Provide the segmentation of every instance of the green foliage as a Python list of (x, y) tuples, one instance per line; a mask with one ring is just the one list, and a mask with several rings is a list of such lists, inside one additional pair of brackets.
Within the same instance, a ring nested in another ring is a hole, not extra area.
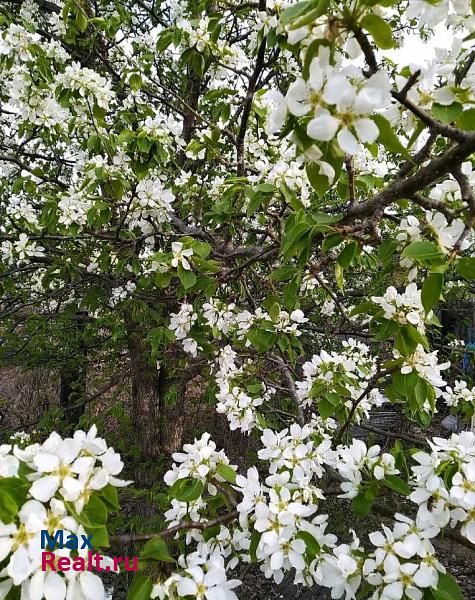
[(389, 49), (395, 47), (396, 45), (392, 35), (391, 26), (381, 17), (373, 13), (367, 13), (360, 22), (362, 28), (368, 31), (371, 35), (377, 46), (382, 49)]
[(196, 479), (190, 477), (177, 480), (171, 487), (169, 491), (169, 496), (183, 502), (191, 502), (198, 499), (202, 494), (204, 490), (204, 487), (202, 482)]

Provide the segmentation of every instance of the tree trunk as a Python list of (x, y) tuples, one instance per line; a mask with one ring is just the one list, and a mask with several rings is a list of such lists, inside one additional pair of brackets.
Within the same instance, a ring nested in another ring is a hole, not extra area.
[(184, 415), (185, 417), (183, 387), (174, 383), (177, 380), (171, 378), (164, 364), (161, 364), (159, 378), (160, 382), (161, 440), (164, 453), (170, 455), (181, 447), (182, 443), (184, 428)]
[(149, 350), (144, 342), (145, 337), (142, 329), (128, 317), (127, 321), (128, 335), (128, 344), (132, 369), (132, 396), (131, 413), (135, 442), (141, 453), (142, 463), (137, 468), (135, 479), (140, 485), (147, 485), (153, 482), (154, 470), (150, 462), (156, 464), (158, 459), (166, 459), (181, 446), (184, 421), (180, 399), (182, 395), (178, 386), (178, 396), (171, 403), (170, 399), (175, 395), (170, 392), (174, 381), (169, 378), (165, 367), (158, 369), (156, 365), (151, 364)]
[(71, 427), (77, 426), (81, 417), (84, 413), (85, 407), (84, 400), (86, 393), (86, 370), (84, 365), (80, 364), (67, 368), (63, 368), (60, 372), (60, 405), (63, 410), (67, 424)]
[(66, 364), (60, 370), (60, 384), (59, 399), (60, 407), (64, 410), (65, 420), (71, 430), (78, 425), (79, 421), (85, 410), (85, 406), (84, 401), (86, 396), (87, 386), (86, 378), (87, 372), (86, 364), (87, 358), (87, 350), (83, 339), (84, 325), (83, 318), (87, 316), (83, 311), (77, 311), (74, 320), (77, 347), (78, 351), (76, 357)]
[(135, 440), (144, 459), (157, 458), (160, 454), (161, 450), (158, 384), (158, 375), (156, 367), (149, 362), (147, 351), (143, 342), (144, 334), (137, 326), (129, 324), (128, 343), (132, 368), (132, 418)]

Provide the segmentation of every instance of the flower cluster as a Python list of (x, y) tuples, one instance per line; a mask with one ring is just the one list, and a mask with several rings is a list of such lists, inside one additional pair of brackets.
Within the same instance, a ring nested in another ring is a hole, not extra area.
[(138, 184), (136, 190), (137, 201), (133, 203), (130, 215), (131, 221), (131, 226), (139, 226), (141, 230), (145, 232), (149, 230), (147, 219), (151, 219), (161, 224), (169, 221), (172, 210), (172, 204), (175, 198), (171, 190), (163, 187), (162, 183), (159, 179), (147, 178), (141, 180)]
[(375, 110), (386, 107), (390, 102), (390, 82), (386, 74), (381, 71), (366, 79), (357, 67), (341, 68), (341, 55), (331, 64), (329, 47), (321, 46), (318, 57), (313, 58), (309, 68), (309, 76), (307, 81), (300, 78), (292, 83), (273, 116), (273, 126), (276, 131), (282, 126), (288, 113), (297, 117), (302, 117), (309, 114), (313, 117), (307, 122), (307, 135), (311, 138), (325, 143), (336, 137), (338, 143), (343, 152), (352, 155), (358, 153), (358, 141), (366, 143), (375, 141), (379, 133), (378, 127), (369, 117)]
[(413, 458), (418, 464), (412, 468), (413, 473), (412, 484), (415, 488), (410, 497), (412, 501), (419, 505), (417, 516), (418, 526), (422, 528), (432, 528), (436, 530), (436, 534), (447, 525), (453, 527), (457, 524), (461, 524), (461, 533), (475, 544), (475, 435), (471, 432), (464, 432), (460, 434), (453, 434), (449, 439), (435, 438), (430, 443), (431, 453), (420, 451), (414, 454)]
[[(271, 316), (268, 312), (259, 307), (252, 313), (248, 310), (241, 310), (233, 303), (227, 304), (215, 298), (211, 298), (203, 304), (200, 313), (195, 312), (192, 306), (185, 303), (181, 306), (179, 314), (173, 313), (169, 328), (176, 331), (176, 338), (184, 340), (183, 344), (185, 351), (195, 354), (197, 347), (197, 342), (187, 336), (194, 322), (202, 315), (205, 324), (211, 329), (214, 338), (235, 335), (237, 340), (244, 341), (246, 346), (250, 346), (252, 342), (246, 337), (252, 327), (261, 325), (268, 330), (287, 334), (297, 338), (302, 334), (298, 326), (308, 321), (300, 309), (295, 309), (290, 312), (281, 309)], [(194, 254), (192, 248), (183, 249), (183, 244), (179, 242), (173, 242), (172, 247), (173, 257), (171, 265), (176, 267), (180, 266), (185, 270), (192, 269), (187, 259)]]
[(451, 386), (447, 386), (443, 392), (442, 395), (446, 403), (450, 407), (457, 407), (461, 404), (466, 404), (475, 406), (475, 388), (469, 388), (466, 381), (462, 380), (455, 380), (452, 388)]
[(257, 414), (255, 409), (269, 399), (274, 392), (273, 388), (265, 389), (264, 383), (245, 384), (246, 376), (246, 367), (252, 365), (252, 360), (239, 367), (235, 363), (237, 356), (230, 346), (226, 346), (221, 351), (218, 357), (218, 363), (219, 367), (216, 374), (216, 381), (219, 387), (219, 391), (216, 395), (217, 402), (216, 411), (226, 415), (231, 430), (239, 429), (248, 433), (258, 425)]
[(450, 362), (438, 363), (438, 351), (427, 352), (420, 343), (418, 344), (414, 352), (411, 356), (403, 358), (397, 349), (393, 351), (394, 357), (402, 361), (400, 368), (401, 374), (408, 374), (414, 371), (433, 386), (434, 386), (437, 397), (441, 394), (440, 388), (445, 386), (446, 384), (440, 372), (450, 367)]
[(164, 600), (171, 598), (193, 597), (199, 600), (237, 600), (238, 598), (232, 590), (241, 584), (240, 580), (228, 580), (226, 576), (226, 567), (224, 558), (218, 549), (214, 549), (205, 543), (200, 543), (198, 550), (185, 556), (181, 555), (178, 561), (180, 571), (174, 573), (164, 581), (155, 583), (152, 591), (151, 598), (158, 598)]
[[(346, 406), (351, 407), (353, 399), (358, 398), (366, 388), (369, 380), (376, 372), (376, 360), (371, 354), (367, 345), (350, 338), (347, 342), (343, 340), (341, 352), (328, 352), (323, 350), (302, 366), (304, 379), (295, 383), (298, 397), (303, 406), (310, 406), (315, 399), (330, 398), (335, 389), (341, 390), (345, 387), (347, 399), (343, 399)], [(372, 406), (381, 404), (384, 400), (378, 389), (374, 388), (359, 403), (355, 417), (358, 421), (362, 415), (367, 415)]]
[(111, 101), (115, 97), (111, 87), (111, 82), (105, 78), (101, 76), (95, 71), (86, 67), (82, 67), (79, 63), (74, 62), (65, 68), (64, 72), (58, 75), (57, 82), (62, 88), (77, 91), (81, 98), (93, 98), (99, 107), (107, 110)]
[[(203, 482), (208, 482), (208, 492), (215, 495), (217, 492), (215, 485), (210, 482), (210, 478), (223, 482), (224, 480), (217, 472), (219, 465), (229, 465), (229, 461), (224, 452), (216, 450), (216, 445), (210, 438), (210, 433), (204, 433), (200, 439), (195, 439), (194, 444), (185, 444), (183, 447), (183, 452), (173, 454), (173, 460), (179, 465), (173, 464), (172, 469), (167, 472), (164, 477), (165, 483), (170, 486), (174, 484), (177, 480), (189, 477), (195, 478)], [(234, 471), (236, 467), (231, 467)]]
[(6, 261), (9, 265), (15, 262), (23, 263), (28, 262), (31, 258), (44, 256), (44, 247), (38, 245), (36, 241), (30, 239), (27, 234), (21, 232), (17, 240), (13, 241), (7, 240), (2, 242), (0, 249), (2, 255), (2, 259)]
[(409, 323), (424, 331), (425, 312), (421, 299), (421, 292), (417, 287), (416, 283), (410, 283), (402, 294), (398, 293), (395, 287), (391, 286), (387, 289), (383, 296), (373, 296), (372, 301), (381, 307), (384, 312), (384, 318), (395, 321), (401, 324), (405, 324)]
[[(84, 532), (81, 516), (93, 494), (98, 494), (108, 486), (121, 487), (131, 483), (117, 478), (123, 467), (120, 456), (98, 436), (95, 425), (87, 432), (77, 430), (72, 438), (62, 438), (54, 431), (44, 443), (4, 445), (0, 446), (0, 486), (4, 477), (10, 478), (8, 488), (2, 488), (1, 494), (14, 493), (8, 505), (11, 509), (10, 522), (0, 522), (0, 562), (6, 560), (6, 567), (0, 574), (0, 593), (4, 597), (13, 586), (20, 586), (22, 597), (28, 600), (50, 596), (62, 600), (73, 597), (81, 591), (85, 598), (106, 599), (104, 588), (99, 577), (89, 571), (69, 572), (65, 578), (58, 572), (42, 572), (41, 567), (41, 554), (40, 531), (46, 530), (51, 533), (59, 528), (68, 533), (79, 535)], [(66, 548), (57, 552), (62, 556), (70, 556), (72, 551)], [(20, 506), (19, 499), (23, 497), (24, 501)]]
[(395, 457), (388, 453), (381, 454), (381, 448), (376, 445), (368, 448), (363, 440), (354, 439), (350, 446), (339, 446), (333, 455), (334, 467), (345, 480), (340, 484), (343, 492), (342, 497), (353, 498), (357, 496), (364, 484), (373, 479), (380, 481), (388, 475), (395, 475), (400, 472), (395, 466)]
[(395, 514), (396, 521), (391, 529), (383, 525), (382, 530), (370, 533), (368, 537), (376, 549), (364, 562), (363, 573), (368, 582), (377, 589), (372, 595), (373, 600), (399, 599), (406, 596), (412, 600), (421, 600), (424, 594), (422, 590), (431, 587), (436, 589), (440, 572), (445, 574), (445, 569), (436, 558), (434, 548), (429, 538), (434, 537), (431, 529), (421, 529), (412, 519), (400, 514)]
[(192, 353), (196, 353), (197, 344), (193, 339), (188, 338), (188, 334), (197, 318), (197, 314), (195, 313), (192, 305), (185, 303), (182, 304), (178, 313), (171, 313), (171, 319), (169, 329), (175, 332), (176, 339), (182, 341), (184, 350)]
[[(420, 505), (416, 520), (397, 513), (392, 528), (384, 526), (368, 535), (375, 550), (365, 551), (355, 534), (351, 543), (339, 544), (336, 536), (327, 533), (327, 514), (316, 514), (324, 495), (314, 481), (324, 476), (326, 465), (335, 468), (341, 479), (342, 497), (354, 498), (374, 482), (381, 482), (399, 475), (393, 455), (381, 452), (378, 446), (368, 447), (360, 439), (331, 451), (331, 439), (321, 432), (314, 421), (302, 427), (296, 424), (282, 431), (264, 430), (261, 437), (262, 447), (257, 456), (267, 465), (269, 475), (262, 478), (255, 466), (248, 469), (246, 475), (238, 474), (223, 452), (218, 452), (208, 433), (184, 447), (184, 452), (173, 455), (176, 463), (165, 477), (166, 483), (173, 486), (190, 478), (202, 483), (201, 495), (190, 503), (172, 500), (172, 508), (165, 514), (170, 527), (188, 518), (201, 522), (207, 510), (206, 490), (212, 499), (226, 482), (233, 481), (232, 489), (241, 496), (234, 502), (237, 513), (236, 522), (219, 526), (219, 532), (208, 540), (199, 529), (187, 530), (187, 540), (196, 542), (196, 551), (186, 556), (180, 555), (176, 572), (154, 586), (152, 596), (164, 599), (172, 593), (179, 597), (190, 594), (203, 599), (218, 597), (235, 599), (234, 589), (240, 584), (238, 580), (228, 580), (226, 572), (235, 567), (238, 561), (258, 560), (265, 576), (281, 583), (286, 572), (293, 571), (295, 583), (310, 585), (317, 584), (331, 589), (332, 597), (354, 599), (364, 580), (369, 587), (368, 592), (373, 600), (421, 600), (427, 588), (437, 588), (440, 574), (446, 571), (437, 559), (430, 539), (438, 535), (440, 528), (462, 522), (462, 533), (472, 540), (475, 534), (475, 436), (471, 433), (452, 436), (450, 440), (435, 439), (431, 442), (432, 454), (421, 452), (415, 454), (410, 499)], [(445, 471), (452, 473), (450, 486)]]

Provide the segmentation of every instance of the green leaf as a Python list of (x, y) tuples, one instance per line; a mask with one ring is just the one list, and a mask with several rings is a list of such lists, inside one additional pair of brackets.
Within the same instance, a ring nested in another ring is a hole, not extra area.
[(297, 300), (297, 296), (299, 292), (300, 286), (300, 276), (298, 273), (285, 287), (283, 295), (283, 302), (284, 306), (287, 310), (291, 310), (295, 307)]
[(361, 516), (367, 516), (371, 510), (374, 503), (374, 498), (368, 497), (365, 492), (360, 492), (352, 501), (352, 506), (355, 513)]
[(361, 27), (370, 33), (377, 46), (382, 49), (387, 49), (394, 48), (396, 45), (395, 41), (392, 35), (392, 30), (388, 22), (374, 13), (369, 13), (364, 16), (360, 23)]
[(389, 238), (388, 237), (378, 248), (378, 255), (380, 259), (383, 264), (387, 263), (391, 258), (397, 249), (399, 245), (399, 241)]
[(403, 250), (402, 255), (404, 257), (419, 261), (425, 261), (441, 257), (441, 253), (439, 249), (432, 243), (427, 241), (417, 241), (411, 243)]
[(312, 186), (317, 193), (320, 199), (329, 189), (331, 185), (329, 180), (327, 176), (320, 173), (320, 165), (312, 162), (308, 162), (306, 166), (306, 172), (309, 180)]
[(178, 275), (182, 284), (185, 289), (188, 289), (194, 286), (196, 282), (196, 276), (193, 271), (184, 269), (180, 264), (178, 267)]
[(399, 351), (401, 355), (405, 357), (409, 357), (413, 354), (415, 350), (417, 345), (416, 341), (411, 338), (408, 333), (407, 329), (402, 328), (396, 336), (395, 339), (395, 348)]
[(417, 344), (421, 344), (425, 350), (429, 350), (429, 345), (426, 336), (419, 331), (414, 325), (410, 324), (406, 324), (403, 328), (404, 332)]
[(2, 490), (0, 497), (0, 519), (3, 523), (7, 524), (11, 523), (18, 512), (19, 508), (17, 504), (10, 494), (6, 490)]
[(166, 542), (160, 537), (156, 536), (148, 541), (145, 545), (140, 555), (140, 557), (147, 560), (151, 559), (164, 562), (174, 562), (174, 559), (169, 552)]
[(288, 265), (283, 266), (278, 268), (271, 273), (270, 277), (271, 281), (278, 282), (288, 281), (290, 279), (294, 276), (296, 272), (296, 268), (292, 266)]
[(462, 113), (456, 120), (456, 125), (461, 129), (470, 131), (475, 129), (475, 108), (469, 108)]
[(328, 400), (324, 398), (318, 402), (318, 410), (321, 417), (325, 420), (335, 414), (335, 408), (333, 404)]
[(204, 259), (206, 259), (209, 255), (212, 249), (210, 244), (198, 240), (194, 240), (191, 247), (192, 247), (194, 254), (195, 254)]
[(327, 236), (325, 238), (322, 244), (322, 250), (323, 252), (327, 252), (333, 248), (337, 246), (343, 241), (343, 237), (338, 233), (334, 233)]
[(444, 276), (440, 273), (430, 273), (426, 278), (423, 284), (421, 294), (422, 304), (426, 312), (426, 314), (436, 305), (440, 298), (442, 293), (444, 282)]
[(313, 8), (316, 4), (315, 0), (307, 0), (288, 7), (282, 13), (280, 17), (281, 24), (287, 24), (292, 20), (303, 15)]
[(87, 533), (92, 534), (92, 541), (94, 548), (100, 548), (109, 547), (109, 537), (107, 528), (104, 526), (100, 526), (84, 525)]
[(232, 484), (236, 484), (236, 473), (234, 469), (230, 466), (222, 463), (217, 466), (216, 473), (228, 482)]
[(463, 106), (456, 102), (455, 102), (448, 106), (434, 103), (432, 107), (432, 115), (437, 119), (443, 123), (449, 124), (455, 121), (463, 112)]
[(268, 182), (264, 182), (252, 188), (255, 191), (259, 191), (265, 193), (271, 193), (275, 192), (276, 188), (274, 184)]
[(398, 371), (393, 374), (392, 380), (394, 387), (399, 394), (404, 398), (408, 398), (416, 386), (419, 380), (418, 374), (414, 371), (407, 374), (403, 374)]
[(29, 483), (18, 477), (6, 477), (4, 478), (0, 477), (0, 496), (4, 493), (8, 493), (18, 506), (22, 506), (26, 501), (27, 496), (29, 488)]
[(387, 487), (403, 495), (407, 496), (411, 493), (411, 489), (405, 481), (399, 477), (395, 475), (388, 475), (384, 478), (383, 482)]
[(276, 343), (278, 338), (277, 334), (271, 331), (266, 330), (262, 329), (252, 329), (248, 332), (247, 337), (253, 346), (257, 349), (259, 353), (264, 353)]
[(354, 316), (360, 314), (374, 314), (377, 309), (377, 308), (373, 302), (369, 301), (365, 301), (357, 305), (351, 310), (349, 314), (350, 316)]
[(88, 26), (88, 19), (83, 9), (77, 6), (77, 10), (75, 18), (75, 24), (77, 28), (80, 32), (85, 32)]
[(311, 559), (315, 558), (319, 554), (321, 549), (319, 544), (315, 538), (311, 534), (306, 531), (299, 531), (296, 536), (296, 538), (300, 538), (305, 542), (306, 548), (307, 553)]
[(391, 320), (381, 319), (381, 323), (376, 326), (371, 326), (375, 333), (374, 338), (375, 341), (383, 341), (394, 335), (398, 333), (400, 329), (400, 325), (396, 322)]
[(153, 586), (152, 582), (147, 576), (140, 574), (136, 574), (129, 589), (127, 596), (127, 600), (149, 600), (152, 592)]
[(8, 593), (4, 598), (4, 600), (19, 600), (21, 599), (22, 591), (22, 587), (18, 586), (13, 586)]
[(388, 151), (396, 154), (400, 154), (411, 160), (412, 158), (405, 146), (401, 143), (388, 120), (381, 115), (373, 115), (372, 119), (378, 127), (379, 130), (378, 141), (385, 146)]
[(103, 525), (107, 519), (107, 510), (106, 506), (97, 493), (93, 493), (90, 497), (87, 503), (78, 517), (81, 523), (87, 528), (88, 525), (96, 526), (99, 525)]
[(284, 235), (281, 251), (285, 261), (295, 255), (299, 256), (304, 250), (311, 240), (312, 228), (307, 222), (296, 222)]
[(466, 257), (459, 259), (457, 266), (457, 270), (460, 275), (464, 278), (468, 280), (475, 280), (475, 258)]
[(321, 16), (328, 9), (330, 2), (329, 0), (312, 0), (309, 2), (303, 2), (288, 8), (282, 13), (281, 20), (284, 23), (292, 22), (291, 29), (300, 28), (313, 22)]
[(173, 498), (186, 503), (195, 501), (201, 496), (204, 490), (204, 486), (202, 482), (193, 478), (184, 478), (176, 481), (171, 487), (168, 494)]
[(436, 589), (430, 588), (425, 591), (424, 600), (464, 600), (464, 598), (458, 584), (451, 574), (447, 574), (439, 573), (438, 584)]
[(130, 87), (133, 91), (137, 91), (141, 88), (143, 83), (142, 80), (141, 76), (137, 73), (133, 73), (129, 78), (129, 82), (128, 82)]
[(259, 532), (254, 529), (251, 534), (251, 538), (249, 550), (249, 554), (251, 559), (251, 562), (256, 562), (257, 560), (256, 551), (259, 543), (262, 536), (262, 533)]
[(357, 245), (354, 241), (345, 246), (345, 247), (340, 253), (337, 259), (338, 264), (343, 268), (347, 268), (351, 263), (355, 255), (357, 249)]
[(119, 502), (117, 488), (109, 484), (101, 490), (100, 495), (102, 500), (108, 509), (112, 510), (117, 510), (119, 507)]

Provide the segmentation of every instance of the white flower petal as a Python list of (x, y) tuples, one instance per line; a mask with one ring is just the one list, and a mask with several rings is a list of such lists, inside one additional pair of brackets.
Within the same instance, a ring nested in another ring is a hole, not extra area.
[(358, 151), (358, 144), (356, 139), (346, 126), (340, 130), (337, 136), (337, 140), (340, 147), (344, 152), (350, 155), (355, 155)]
[(340, 124), (339, 120), (332, 116), (327, 111), (319, 113), (319, 115), (309, 121), (307, 128), (307, 134), (313, 139), (324, 141), (328, 141), (334, 138)]
[(87, 600), (105, 600), (105, 592), (103, 584), (100, 578), (96, 575), (91, 572), (83, 571), (85, 572), (81, 572), (79, 577), (81, 590), (86, 599)]

